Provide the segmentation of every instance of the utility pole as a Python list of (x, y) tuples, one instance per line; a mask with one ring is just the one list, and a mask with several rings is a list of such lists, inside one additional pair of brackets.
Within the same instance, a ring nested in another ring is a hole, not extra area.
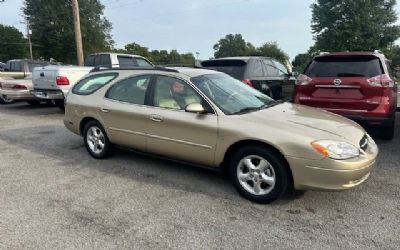
[(77, 59), (78, 65), (82, 66), (83, 64), (83, 52), (82, 39), (80, 25), (80, 18), (79, 9), (78, 0), (72, 0), (72, 6), (73, 18), (75, 31), (75, 35), (77, 54)]
[(31, 40), (32, 30), (30, 29), (30, 25), (28, 20), (26, 20), (27, 30), (27, 34), (29, 46), (30, 58), (32, 60), (33, 60), (32, 45)]

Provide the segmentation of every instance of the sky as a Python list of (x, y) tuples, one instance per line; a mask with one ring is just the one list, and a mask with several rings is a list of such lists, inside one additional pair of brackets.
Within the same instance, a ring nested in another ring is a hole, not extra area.
[[(310, 25), (311, 19), (311, 11), (310, 6), (313, 0), (100, 0), (105, 6), (104, 14), (113, 24), (112, 33), (116, 48), (123, 48), (125, 44), (135, 42), (150, 49), (164, 49), (168, 50), (176, 49), (181, 53), (190, 52), (194, 54), (199, 53), (199, 59), (207, 59), (213, 56), (213, 45), (226, 35), (240, 33), (246, 41), (251, 42), (254, 46), (259, 46), (266, 42), (274, 41), (293, 59), (297, 54), (306, 52), (313, 42)], [(0, 3), (0, 23), (13, 26), (25, 33), (21, 8), (24, 0), (6, 0)], [(398, 0), (396, 11), (400, 14), (400, 1)]]

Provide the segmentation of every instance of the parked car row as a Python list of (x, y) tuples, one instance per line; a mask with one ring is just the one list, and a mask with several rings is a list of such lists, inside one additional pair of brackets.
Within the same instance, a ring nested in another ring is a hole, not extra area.
[[(347, 52), (316, 56), (295, 82), (293, 76), (282, 64), (271, 58), (254, 57), (227, 58), (204, 61), (203, 68), (165, 67), (156, 67), (142, 57), (131, 56), (129, 60), (136, 63), (127, 65), (118, 57), (130, 57), (125, 55), (109, 54), (108, 67), (103, 67), (107, 53), (97, 54), (85, 61), (93, 67), (57, 67), (51, 66), (35, 68), (33, 75), (33, 91), (29, 92), (37, 98), (65, 100), (65, 126), (74, 133), (82, 136), (88, 153), (95, 158), (102, 159), (111, 156), (114, 146), (121, 146), (198, 165), (227, 170), (235, 187), (241, 195), (255, 202), (268, 203), (277, 199), (291, 189), (308, 190), (345, 190), (356, 186), (368, 179), (376, 161), (378, 149), (374, 141), (358, 123), (332, 112), (354, 118), (353, 114), (368, 121), (384, 121), (385, 126), (394, 114), (397, 88), (385, 57), (378, 52), (351, 53)], [(0, 95), (6, 88), (18, 85), (1, 84)], [(288, 99), (294, 96), (294, 102), (285, 102), (272, 99)], [(385, 137), (390, 138), (391, 132), (386, 132)], [(300, 104), (324, 108), (317, 109)]]

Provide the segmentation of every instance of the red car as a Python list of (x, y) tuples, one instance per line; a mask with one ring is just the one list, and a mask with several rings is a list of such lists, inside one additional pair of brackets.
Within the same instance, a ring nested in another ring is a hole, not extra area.
[(294, 94), (294, 102), (297, 103), (320, 108), (345, 116), (358, 122), (380, 127), (382, 131), (382, 138), (391, 140), (394, 135), (395, 115), (397, 104), (397, 88), (390, 67), (389, 62), (381, 52), (376, 51), (374, 52), (347, 52), (323, 53), (315, 57), (312, 61), (306, 68), (303, 74), (300, 74), (297, 79)]

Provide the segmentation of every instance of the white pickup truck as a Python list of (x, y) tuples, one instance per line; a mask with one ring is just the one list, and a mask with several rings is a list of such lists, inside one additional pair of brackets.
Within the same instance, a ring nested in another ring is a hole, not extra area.
[(31, 93), (40, 99), (53, 100), (59, 108), (64, 109), (64, 100), (65, 96), (71, 88), (75, 84), (95, 67), (123, 68), (124, 67), (128, 68), (135, 67), (153, 67), (153, 64), (143, 57), (135, 55), (110, 53), (96, 53), (88, 56), (85, 61), (85, 66), (52, 66), (38, 67), (33, 70), (33, 87), (34, 89)]

